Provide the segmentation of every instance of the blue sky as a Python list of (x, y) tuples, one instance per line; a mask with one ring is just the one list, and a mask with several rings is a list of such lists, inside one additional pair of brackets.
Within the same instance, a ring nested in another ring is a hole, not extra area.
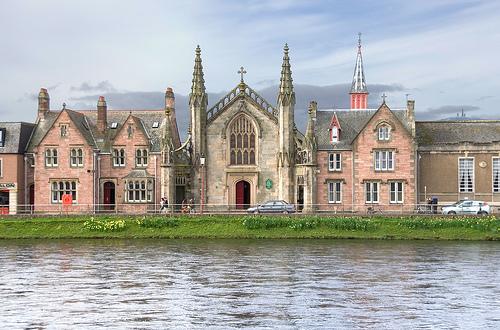
[[(256, 90), (266, 89), (278, 83), (284, 42), (289, 43), (294, 82), (298, 85), (324, 86), (350, 84), (355, 61), (357, 32), (362, 32), (365, 72), (372, 105), (380, 102), (379, 94), (386, 91), (388, 106), (403, 107), (407, 93), (416, 100), (417, 115), (421, 118), (434, 119), (453, 116), (463, 107), (470, 117), (500, 118), (498, 91), (500, 87), (500, 2), (448, 0), (420, 1), (295, 1), (291, 0), (253, 1), (123, 1), (2, 0), (4, 10), (0, 11), (0, 73), (0, 120), (34, 120), (36, 112), (36, 95), (40, 87), (49, 87), (52, 108), (59, 109), (64, 101), (72, 108), (95, 108), (96, 95), (109, 95), (108, 107), (154, 107), (162, 102), (161, 94), (167, 86), (172, 86), (177, 94), (189, 94), (195, 46), (201, 45), (207, 90), (214, 93), (230, 90), (239, 82), (238, 68), (243, 65), (248, 72), (246, 82)], [(345, 104), (349, 96), (320, 89), (327, 94), (318, 96), (319, 107), (328, 107)], [(142, 103), (133, 102), (136, 95), (145, 98)], [(211, 98), (208, 103), (213, 104), (218, 100)]]

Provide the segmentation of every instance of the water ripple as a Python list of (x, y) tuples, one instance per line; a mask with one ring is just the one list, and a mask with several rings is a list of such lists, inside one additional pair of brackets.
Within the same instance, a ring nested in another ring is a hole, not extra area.
[(399, 329), (404, 328), (500, 328), (500, 284), (500, 244), (493, 242), (423, 242), (332, 240), (63, 240), (58, 241), (0, 241), (0, 248), (0, 325), (10, 329), (73, 328), (95, 329), (100, 328), (217, 328), (240, 327), (269, 329), (274, 328), (376, 328)]

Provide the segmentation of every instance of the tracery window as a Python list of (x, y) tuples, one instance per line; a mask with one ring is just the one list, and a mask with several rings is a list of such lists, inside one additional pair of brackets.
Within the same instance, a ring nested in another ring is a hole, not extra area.
[(247, 117), (242, 115), (234, 120), (230, 128), (229, 137), (230, 135), (230, 165), (255, 165), (256, 141), (256, 137), (255, 128), (252, 122)]

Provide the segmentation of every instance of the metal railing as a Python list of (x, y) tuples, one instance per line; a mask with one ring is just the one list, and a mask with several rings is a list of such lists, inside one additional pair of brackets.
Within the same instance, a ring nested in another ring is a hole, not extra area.
[[(171, 204), (166, 207), (159, 204), (130, 204), (75, 204), (71, 205), (53, 204), (19, 205), (15, 208), (10, 207), (10, 214), (31, 215), (102, 214), (205, 214), (236, 214), (259, 213), (291, 213), (295, 214), (352, 215), (414, 215), (419, 214), (426, 215), (441, 214), (443, 205), (429, 204), (316, 204), (312, 206), (303, 208), (299, 204), (294, 211), (288, 211), (278, 208), (271, 210), (264, 210), (249, 212), (248, 208), (255, 205), (201, 204)], [(490, 213), (499, 213), (499, 208), (497, 206), (490, 205)]]

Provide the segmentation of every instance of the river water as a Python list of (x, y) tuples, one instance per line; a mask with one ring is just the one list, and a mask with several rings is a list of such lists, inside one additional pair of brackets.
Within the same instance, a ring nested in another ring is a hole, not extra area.
[(0, 241), (0, 324), (2, 329), (35, 328), (154, 328), (223, 328), (238, 327), (261, 328), (375, 328), (379, 329), (424, 328), (500, 328), (500, 244), (495, 242), (383, 241), (339, 240), (52, 240)]

